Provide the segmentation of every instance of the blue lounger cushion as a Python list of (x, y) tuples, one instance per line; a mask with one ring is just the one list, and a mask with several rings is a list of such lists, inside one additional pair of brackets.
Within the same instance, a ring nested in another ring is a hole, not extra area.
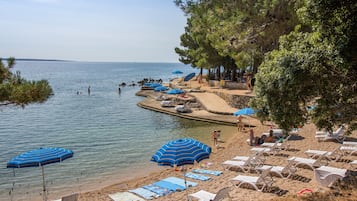
[[(170, 177), (163, 179), (163, 181), (167, 181), (172, 183), (175, 184), (176, 184), (183, 187), (185, 189), (186, 189), (185, 185), (185, 181), (182, 179), (175, 177)], [(187, 186), (190, 187), (197, 186), (197, 183), (189, 181), (187, 181)]]
[(185, 189), (185, 188), (186, 187), (182, 186), (166, 181), (161, 180), (152, 184), (158, 186), (165, 188), (166, 188), (175, 192), (176, 191), (186, 190)]
[(223, 173), (222, 172), (222, 171), (207, 170), (205, 169), (195, 169), (193, 170), (192, 171), (192, 172), (197, 173), (205, 174), (209, 174), (213, 175), (218, 176)]
[(135, 193), (135, 194), (140, 196), (148, 200), (150, 200), (158, 197), (160, 196), (155, 193), (149, 190), (142, 188), (135, 188), (137, 189), (129, 190), (129, 192)]
[(142, 188), (146, 189), (155, 193), (160, 196), (164, 196), (173, 192), (172, 190), (158, 186), (151, 184), (149, 185), (143, 186)]
[(185, 174), (186, 177), (194, 179), (203, 181), (207, 181), (207, 180), (211, 179), (211, 178), (204, 175), (192, 173), (190, 172), (189, 172)]

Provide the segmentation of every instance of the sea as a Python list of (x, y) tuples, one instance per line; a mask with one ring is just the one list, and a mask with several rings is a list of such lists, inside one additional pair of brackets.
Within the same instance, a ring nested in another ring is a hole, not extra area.
[[(140, 90), (139, 86), (128, 86), (145, 78), (154, 79), (162, 79), (165, 84), (174, 78), (187, 75), (192, 72), (199, 73), (198, 69), (179, 63), (145, 63), (123, 62), (83, 62), (61, 61), (17, 61), (15, 67), (11, 70), (21, 72), (21, 76), (28, 80), (38, 80), (45, 79), (49, 81), (54, 93), (46, 102), (42, 103), (29, 104), (23, 108), (19, 106), (1, 106), (0, 114), (0, 201), (11, 200), (42, 200), (42, 192), (43, 186), (41, 167), (35, 167), (11, 169), (5, 167), (7, 162), (17, 155), (30, 150), (45, 147), (60, 147), (73, 150), (74, 156), (59, 163), (55, 163), (44, 166), (46, 186), (49, 199), (58, 199), (66, 195), (94, 190), (113, 184), (140, 176), (145, 176), (152, 172), (159, 171), (163, 168), (150, 161), (151, 157), (162, 145), (170, 140), (186, 137), (194, 138), (211, 146), (210, 133), (215, 129), (220, 128), (224, 139), (229, 138), (232, 127), (190, 120), (148, 110), (136, 106), (144, 98), (134, 95)], [(127, 83), (126, 87), (121, 87), (120, 94), (118, 90), (120, 83)], [(181, 75), (171, 73), (176, 70), (183, 71)], [(87, 93), (90, 86), (90, 94)]]

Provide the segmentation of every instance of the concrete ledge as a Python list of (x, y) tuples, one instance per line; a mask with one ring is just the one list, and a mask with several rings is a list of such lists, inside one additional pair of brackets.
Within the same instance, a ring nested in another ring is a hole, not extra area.
[(194, 111), (191, 113), (180, 113), (176, 112), (173, 108), (166, 109), (168, 108), (162, 108), (161, 106), (157, 107), (147, 104), (143, 101), (136, 104), (140, 107), (154, 111), (171, 115), (187, 119), (206, 122), (219, 124), (223, 125), (236, 126), (236, 123), (233, 118), (230, 120), (225, 120), (224, 117), (221, 121), (220, 118), (217, 116), (213, 116), (210, 118), (206, 116), (207, 117), (202, 117), (195, 115), (195, 111)]

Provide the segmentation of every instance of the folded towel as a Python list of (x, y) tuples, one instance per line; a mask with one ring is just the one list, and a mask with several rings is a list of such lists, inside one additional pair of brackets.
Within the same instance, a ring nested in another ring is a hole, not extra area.
[(152, 184), (158, 186), (165, 188), (170, 189), (168, 190), (175, 191), (173, 192), (180, 190), (178, 191), (185, 190), (185, 188), (186, 187), (182, 186), (166, 181), (161, 180)]
[(207, 170), (205, 169), (195, 169), (191, 171), (195, 173), (209, 174), (213, 175), (218, 176), (223, 173), (222, 172), (222, 171)]
[(146, 189), (155, 193), (160, 196), (164, 196), (173, 192), (174, 191), (172, 191), (169, 189), (158, 186), (151, 184), (149, 185), (143, 186), (142, 188)]
[(197, 174), (189, 172), (190, 173), (186, 173), (185, 176), (189, 178), (195, 179), (197, 180), (206, 181), (210, 179), (211, 178), (200, 174)]
[[(169, 177), (164, 179), (163, 180), (163, 181), (167, 181), (172, 183), (184, 187), (185, 190), (185, 180), (175, 177)], [(187, 182), (187, 186), (190, 187), (197, 186), (197, 183), (189, 181), (186, 181)]]
[(129, 192), (135, 193), (135, 194), (140, 196), (148, 200), (152, 200), (151, 199), (159, 197), (156, 193), (153, 192), (143, 188), (136, 188), (138, 189), (129, 190)]

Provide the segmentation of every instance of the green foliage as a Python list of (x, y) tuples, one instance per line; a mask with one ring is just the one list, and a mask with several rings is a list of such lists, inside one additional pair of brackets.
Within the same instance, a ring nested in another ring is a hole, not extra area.
[(0, 106), (11, 105), (9, 104), (19, 105), (23, 107), (30, 103), (41, 103), (45, 101), (53, 94), (52, 89), (49, 84), (47, 80), (33, 81), (27, 81), (21, 77), (20, 72), (12, 73), (11, 70), (15, 64), (15, 58), (9, 58), (6, 67), (0, 58)]
[[(313, 32), (306, 32), (299, 28), (304, 26), (298, 26), (296, 30), (288, 35), (281, 37), (279, 50), (274, 50), (266, 56), (264, 61), (259, 67), (259, 72), (256, 76), (256, 96), (251, 103), (252, 107), (259, 109), (258, 116), (263, 119), (271, 119), (284, 129), (288, 129), (305, 123), (310, 118), (320, 128), (332, 130), (334, 126), (344, 123), (349, 124), (350, 131), (356, 129), (357, 105), (357, 74), (355, 45), (356, 35), (352, 30), (356, 27), (356, 14), (357, 8), (356, 3), (349, 1), (331, 1), (313, 0), (308, 2), (307, 6), (299, 11), (303, 21), (312, 27)], [(317, 107), (313, 110), (308, 112), (307, 107), (313, 105)]]

